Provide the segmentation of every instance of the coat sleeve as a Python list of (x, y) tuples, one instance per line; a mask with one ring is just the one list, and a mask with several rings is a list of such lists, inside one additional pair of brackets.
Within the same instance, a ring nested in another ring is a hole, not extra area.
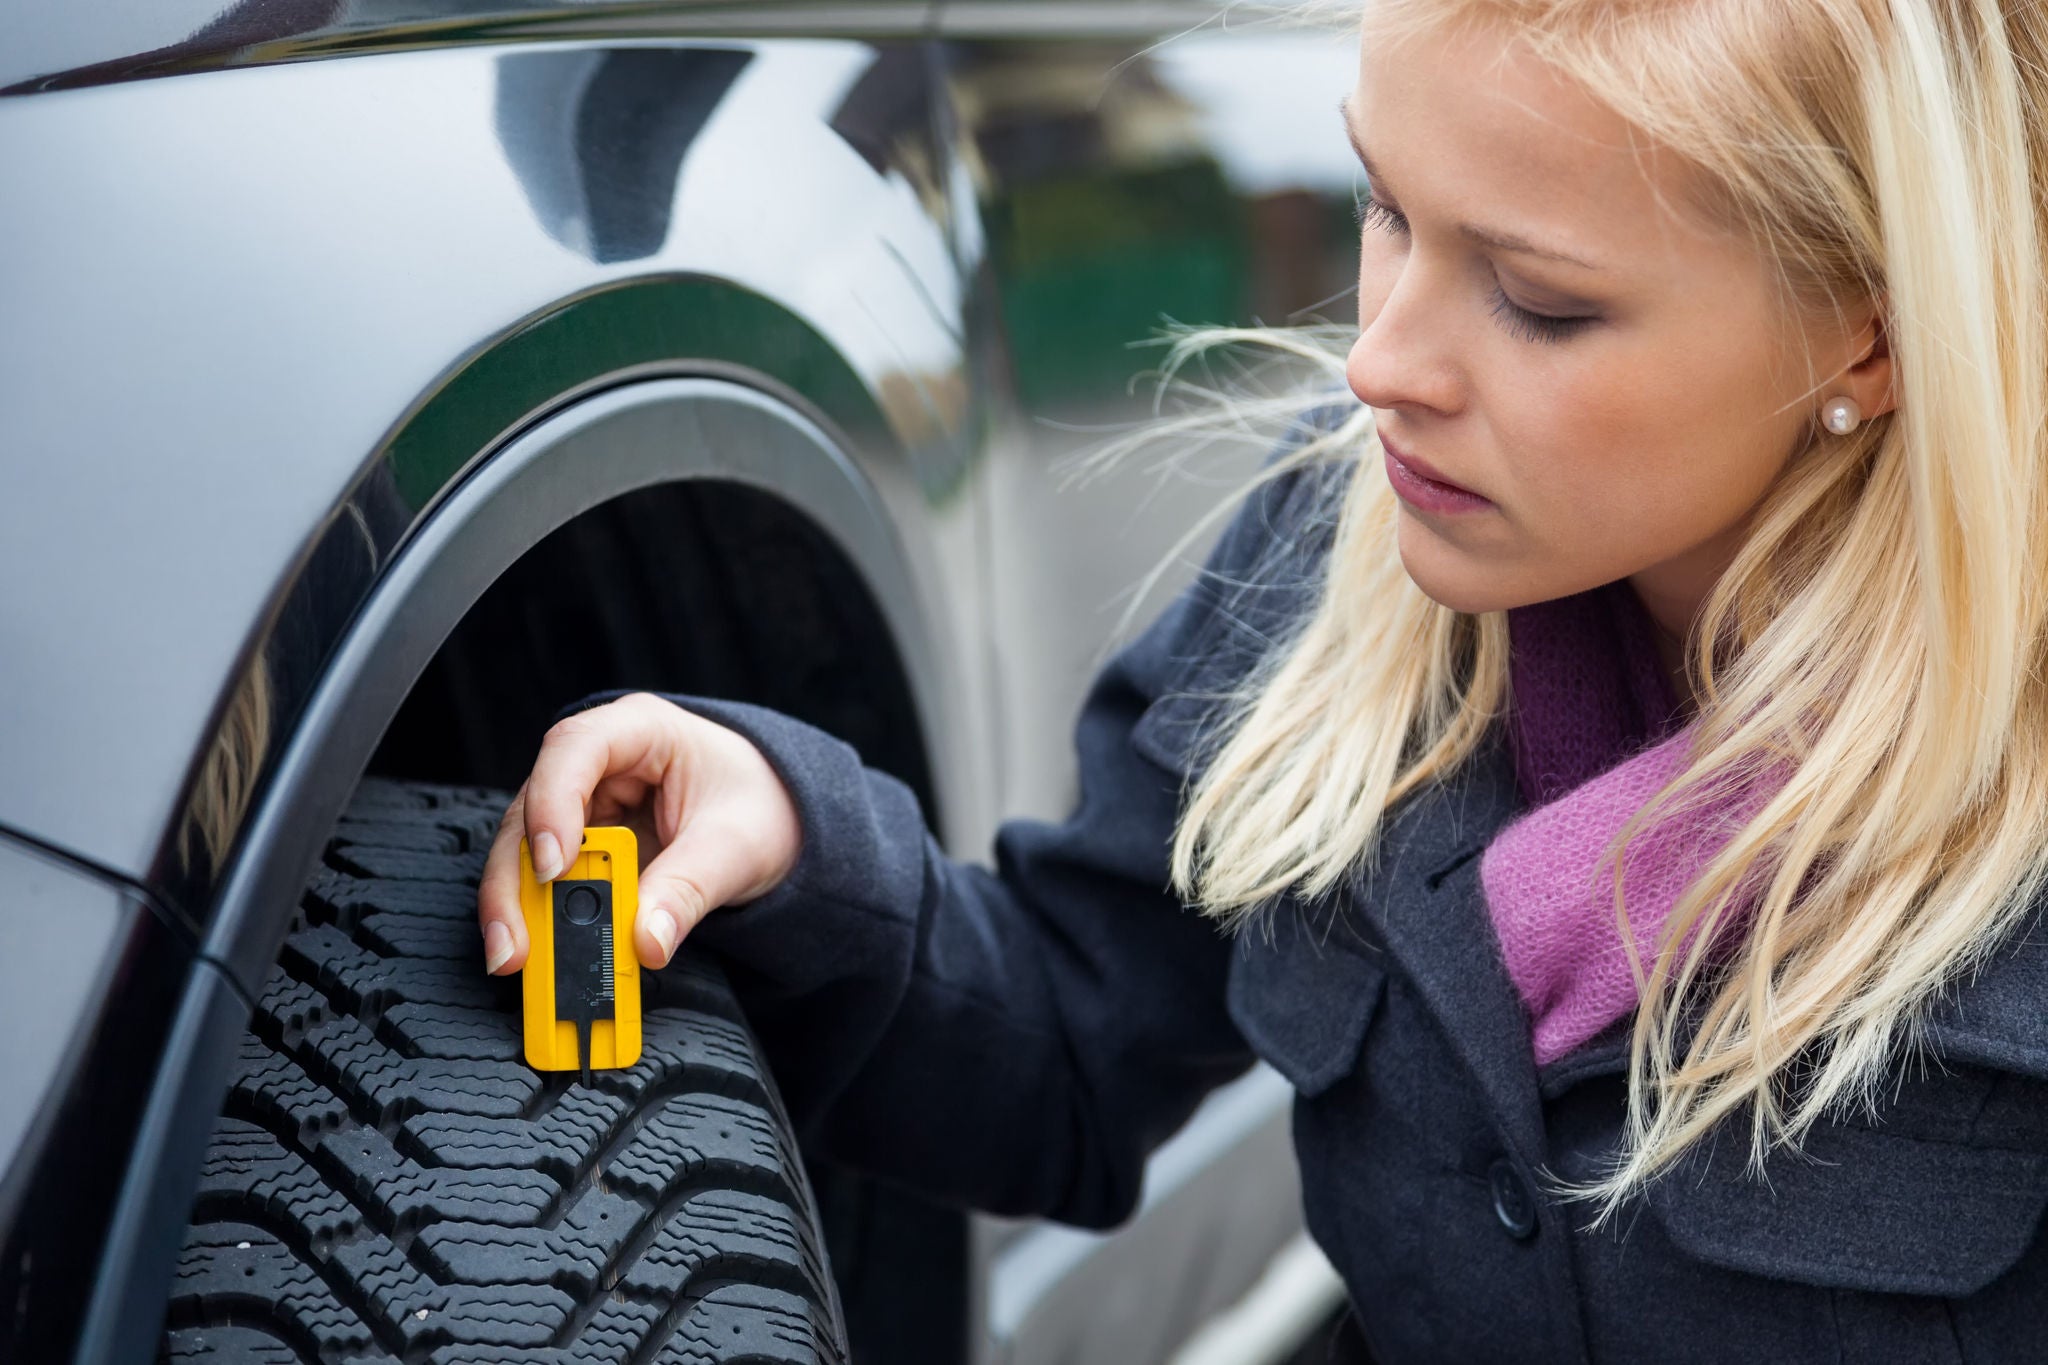
[(1196, 672), (1213, 682), (1222, 621), (1274, 533), (1271, 521), (1290, 475), (1258, 491), (1232, 521), (1198, 580), (1095, 678), (1077, 724), (1079, 804), (1063, 823), (1011, 820), (998, 831), (993, 869), (950, 860), (934, 840), (910, 788), (861, 764), (853, 748), (802, 722), (747, 704), (677, 696), (672, 701), (745, 734), (782, 776), (801, 818), (804, 843), (793, 874), (763, 898), (712, 913), (691, 937), (726, 964), (805, 1144), (843, 1163), (970, 1207), (1099, 1227), (1123, 1221), (1137, 1205), (1146, 1155), (1185, 1122), (1205, 1093), (1248, 1068), (1254, 1057), (1224, 1009), (1231, 942), (1216, 924), (1185, 907), (1168, 886), (1168, 853), (1186, 772), (1132, 739), (1142, 716)]
[(804, 824), (804, 848), (792, 877), (762, 900), (712, 914), (696, 933), (726, 963), (804, 1142), (841, 1162), (983, 1210), (1106, 1227), (1135, 1208), (1145, 1154), (1178, 1128), (1206, 1092), (1246, 1068), (1252, 1056), (1223, 1010), (1229, 944), (1212, 923), (1185, 909), (1167, 887), (1166, 863), (1180, 780), (1134, 752), (1129, 735), (1146, 699), (1126, 659), (1098, 678), (1077, 727), (1082, 789), (1077, 809), (1063, 824), (1011, 820), (998, 831), (993, 868), (952, 861), (937, 846), (908, 787), (860, 764), (851, 748), (801, 723), (758, 709), (678, 698), (682, 704), (746, 734), (784, 777)]

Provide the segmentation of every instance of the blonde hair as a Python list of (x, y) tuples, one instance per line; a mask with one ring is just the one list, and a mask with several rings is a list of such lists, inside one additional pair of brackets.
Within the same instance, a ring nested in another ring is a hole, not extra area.
[[(1874, 1098), (1939, 991), (1981, 963), (2041, 890), (2048, 837), (2048, 685), (2041, 658), (2048, 588), (2043, 235), (2042, 101), (2048, 94), (2048, 5), (1971, 0), (1379, 0), (1367, 8), (1365, 42), (1394, 42), (1451, 21), (1493, 23), (1702, 173), (1707, 209), (1753, 234), (1793, 311), (1881, 303), (1899, 407), (1841, 438), (1811, 434), (1758, 511), (1751, 536), (1705, 602), (1686, 650), (1701, 705), (1690, 765), (1616, 843), (1723, 787), (1768, 771), (1785, 779), (1675, 905), (1638, 980), (1625, 1145), (1608, 1176), (1575, 1192), (1600, 1202), (1602, 1219), (1731, 1115), (1749, 1114), (1753, 1166), (1830, 1113)], [(1284, 892), (1321, 895), (1372, 852), (1387, 809), (1469, 759), (1508, 701), (1505, 615), (1465, 616), (1426, 599), (1402, 571), (1394, 543), (1396, 503), (1381, 477), (1350, 480), (1317, 604), (1241, 694), (1186, 804), (1172, 850), (1175, 883), (1208, 913), (1237, 922)], [(1282, 332), (1181, 336), (1168, 370), (1219, 340), (1264, 340), (1342, 371), (1337, 351)], [(1379, 456), (1367, 409), (1290, 461)], [(1632, 945), (1616, 859), (1615, 902), (1623, 943)]]

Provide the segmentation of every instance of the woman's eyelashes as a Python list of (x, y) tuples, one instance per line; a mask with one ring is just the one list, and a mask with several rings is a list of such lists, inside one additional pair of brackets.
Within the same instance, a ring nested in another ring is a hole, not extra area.
[(1548, 342), (1560, 341), (1581, 330), (1596, 319), (1584, 316), (1561, 317), (1534, 312), (1516, 305), (1497, 284), (1490, 311), (1510, 334), (1525, 340)]
[[(1556, 316), (1535, 312), (1514, 303), (1496, 282), (1489, 310), (1509, 334), (1523, 340), (1546, 342), (1562, 341), (1598, 319), (1587, 316)], [(1377, 230), (1405, 237), (1410, 227), (1404, 213), (1366, 194), (1357, 200), (1357, 217), (1361, 230)]]
[(1357, 217), (1361, 228), (1377, 228), (1405, 235), (1408, 229), (1407, 220), (1402, 213), (1368, 194), (1357, 198)]

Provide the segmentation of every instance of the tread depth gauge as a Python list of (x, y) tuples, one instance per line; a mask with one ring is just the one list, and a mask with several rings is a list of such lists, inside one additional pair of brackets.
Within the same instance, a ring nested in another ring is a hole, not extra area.
[(527, 1062), (539, 1070), (580, 1070), (587, 1085), (593, 1069), (614, 1069), (633, 1065), (641, 1053), (639, 966), (631, 944), (637, 897), (637, 843), (631, 830), (620, 826), (587, 829), (581, 849), (561, 877), (544, 885), (535, 879), (529, 846), (521, 842), (521, 903), (529, 934), (530, 952), (523, 974), (524, 1044)]

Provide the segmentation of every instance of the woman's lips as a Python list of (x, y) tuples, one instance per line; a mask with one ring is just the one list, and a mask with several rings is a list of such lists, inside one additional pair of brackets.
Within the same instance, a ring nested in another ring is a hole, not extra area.
[(1493, 503), (1481, 495), (1439, 477), (1436, 471), (1402, 451), (1381, 435), (1387, 477), (1398, 497), (1419, 511), (1442, 514), (1480, 511), (1493, 507)]

